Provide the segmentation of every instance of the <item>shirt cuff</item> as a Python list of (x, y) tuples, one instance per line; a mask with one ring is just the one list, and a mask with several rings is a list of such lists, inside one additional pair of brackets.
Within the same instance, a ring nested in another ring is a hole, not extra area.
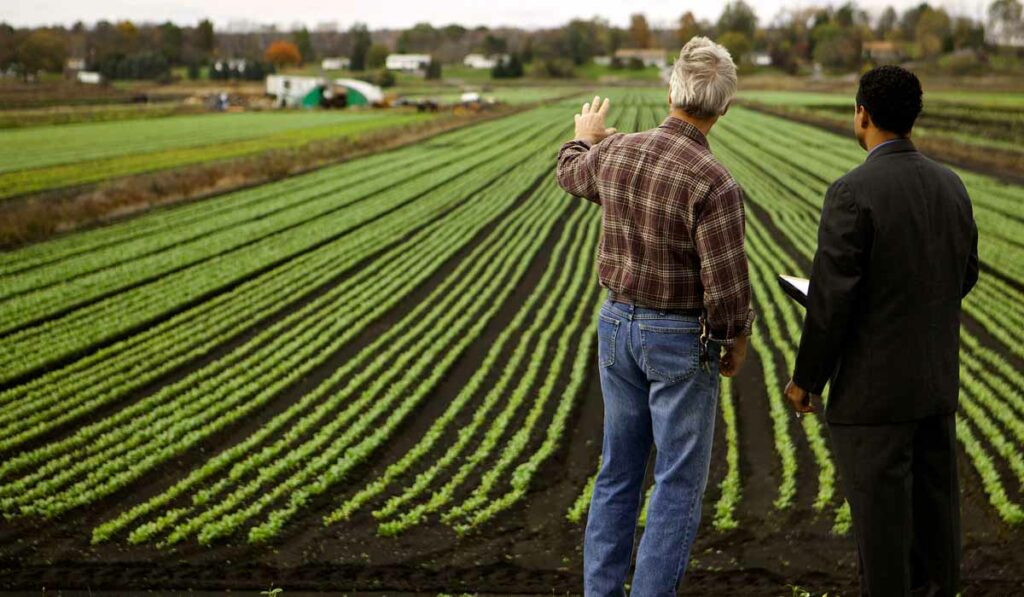
[(752, 308), (748, 308), (747, 314), (743, 326), (735, 336), (727, 338), (716, 338), (713, 333), (710, 339), (725, 347), (731, 346), (734, 342), (736, 336), (750, 336), (752, 333), (753, 324), (756, 318), (756, 315)]

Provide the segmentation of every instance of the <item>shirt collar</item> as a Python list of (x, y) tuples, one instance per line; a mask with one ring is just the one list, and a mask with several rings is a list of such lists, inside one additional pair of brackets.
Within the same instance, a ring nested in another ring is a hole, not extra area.
[(889, 144), (902, 140), (899, 138), (894, 138), (880, 143), (875, 146), (868, 152), (868, 157), (878, 149)]
[(891, 153), (911, 151), (916, 151), (916, 148), (909, 138), (900, 137), (888, 140), (878, 144), (869, 151), (865, 159), (868, 160), (883, 155)]
[(658, 127), (658, 128), (671, 132), (683, 135), (693, 140), (707, 148), (710, 146), (705, 135), (695, 126), (690, 123), (669, 114)]

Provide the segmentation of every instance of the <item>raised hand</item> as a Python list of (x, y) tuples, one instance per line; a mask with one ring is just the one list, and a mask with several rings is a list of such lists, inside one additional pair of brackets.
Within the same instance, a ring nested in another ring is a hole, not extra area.
[(584, 104), (580, 113), (575, 115), (575, 139), (586, 141), (592, 145), (598, 143), (606, 137), (616, 132), (616, 128), (605, 128), (605, 117), (609, 108), (609, 100), (606, 96), (602, 103), (596, 94), (592, 102), (588, 102)]

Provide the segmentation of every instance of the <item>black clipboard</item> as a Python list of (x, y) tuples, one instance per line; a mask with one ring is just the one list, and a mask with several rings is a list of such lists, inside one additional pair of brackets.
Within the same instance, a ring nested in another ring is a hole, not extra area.
[(784, 292), (789, 296), (795, 300), (806, 309), (808, 301), (809, 279), (779, 274), (778, 281)]

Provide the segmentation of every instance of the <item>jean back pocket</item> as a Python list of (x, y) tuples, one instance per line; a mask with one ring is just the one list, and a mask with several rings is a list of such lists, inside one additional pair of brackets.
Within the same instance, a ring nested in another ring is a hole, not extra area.
[(653, 381), (661, 381), (667, 383), (673, 383), (695, 374), (699, 364), (699, 326), (680, 321), (666, 321), (658, 324), (639, 323), (639, 328), (645, 368), (649, 378)]

